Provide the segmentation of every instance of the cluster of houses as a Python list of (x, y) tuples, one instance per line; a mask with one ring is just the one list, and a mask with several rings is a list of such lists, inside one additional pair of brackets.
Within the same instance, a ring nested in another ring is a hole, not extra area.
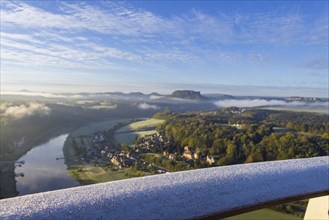
[[(84, 149), (82, 151), (84, 156), (82, 160), (90, 161), (94, 161), (100, 165), (104, 165), (109, 164), (119, 169), (128, 167), (135, 166), (139, 168), (143, 166), (147, 166), (151, 169), (153, 169), (159, 173), (164, 173), (165, 171), (159, 169), (148, 162), (141, 159), (140, 160), (139, 153), (152, 152), (156, 150), (155, 147), (165, 142), (165, 139), (157, 134), (153, 134), (146, 137), (147, 141), (146, 146), (142, 146), (136, 147), (128, 151), (122, 150), (117, 150), (117, 148), (107, 140), (106, 132), (97, 132), (91, 137), (87, 139), (89, 140), (81, 139), (80, 142), (82, 144), (78, 144), (78, 147)], [(88, 144), (83, 143), (88, 140)]]
[(182, 160), (188, 162), (192, 160), (194, 160), (205, 159), (208, 164), (211, 165), (215, 164), (218, 160), (219, 159), (208, 154), (207, 156), (200, 154), (200, 151), (193, 152), (190, 148), (189, 146), (185, 146), (182, 155), (177, 152), (170, 153), (167, 149), (170, 143), (169, 142), (168, 138), (161, 132), (160, 133), (149, 135), (144, 136), (141, 140), (141, 144), (140, 142), (137, 146), (136, 144), (136, 152), (141, 152), (145, 153), (148, 152), (157, 153), (162, 152), (163, 156), (167, 157), (170, 160), (176, 161), (177, 160)]
[(169, 153), (168, 148), (169, 144), (170, 144), (168, 139), (163, 132), (156, 133), (147, 135), (139, 139), (138, 143), (130, 150), (116, 150), (115, 146), (111, 146), (108, 140), (106, 140), (106, 134), (101, 132), (96, 132), (94, 136), (88, 139), (89, 144), (85, 144), (81, 143), (84, 147), (84, 156), (83, 160), (92, 161), (97, 161), (97, 163), (101, 165), (110, 164), (115, 167), (120, 168), (125, 168), (133, 166), (141, 167), (141, 165), (145, 165), (158, 170), (154, 165), (148, 162), (141, 159), (139, 155), (146, 153), (153, 153), (162, 154), (170, 160), (175, 161), (184, 161), (188, 163), (191, 161), (201, 160), (205, 160), (209, 165), (215, 164), (219, 159), (208, 154), (207, 156), (200, 153), (200, 151), (192, 151), (189, 146), (185, 146), (182, 154), (176, 152)]
[(187, 159), (190, 160), (200, 160), (198, 159), (203, 158), (205, 157), (206, 161), (209, 165), (211, 165), (215, 164), (218, 160), (219, 159), (210, 155), (207, 155), (206, 157), (203, 155), (201, 155), (199, 151), (193, 152), (189, 149), (189, 146), (185, 146), (184, 149), (184, 151), (182, 157)]
[(114, 155), (110, 160), (111, 163), (115, 166), (119, 168), (128, 167), (132, 166), (137, 160), (136, 158), (131, 156), (130, 153), (125, 154), (125, 152), (123, 151), (120, 152), (122, 153)]
[[(128, 154), (123, 151), (116, 150), (117, 148), (107, 140), (105, 132), (96, 132), (93, 136), (88, 138), (88, 139), (80, 137), (80, 141), (76, 141), (79, 151), (82, 152), (83, 156), (81, 159), (87, 161), (93, 161), (98, 164), (102, 165), (111, 164), (119, 168), (131, 166), (137, 159), (133, 157), (128, 153)], [(88, 144), (84, 143), (88, 141)]]
[(183, 155), (182, 156), (187, 159), (194, 160), (192, 159), (198, 160), (200, 156), (200, 152), (195, 152), (193, 153), (189, 148), (189, 146), (185, 146), (184, 149)]
[(162, 133), (160, 132), (161, 133), (156, 133), (143, 136), (137, 145), (135, 147), (135, 151), (138, 153), (155, 153), (166, 150), (169, 145), (169, 141), (167, 137)]

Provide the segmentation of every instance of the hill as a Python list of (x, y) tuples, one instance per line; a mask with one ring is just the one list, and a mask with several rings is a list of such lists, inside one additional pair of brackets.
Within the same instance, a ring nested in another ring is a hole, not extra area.
[(201, 95), (202, 94), (198, 91), (188, 90), (176, 90), (170, 95), (166, 97), (173, 98), (188, 99), (193, 100), (204, 101), (209, 99)]

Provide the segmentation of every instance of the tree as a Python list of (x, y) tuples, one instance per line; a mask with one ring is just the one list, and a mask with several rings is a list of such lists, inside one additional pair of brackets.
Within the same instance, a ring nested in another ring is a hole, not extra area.
[(74, 150), (75, 148), (76, 152), (78, 150), (78, 146), (76, 141), (74, 136), (72, 139), (72, 146)]
[(84, 141), (82, 136), (80, 134), (80, 140), (82, 145), (84, 145)]
[(238, 149), (237, 151), (237, 146), (231, 142), (231, 144), (230, 142), (227, 146), (226, 153), (227, 156), (231, 156), (234, 160), (237, 158), (237, 153)]

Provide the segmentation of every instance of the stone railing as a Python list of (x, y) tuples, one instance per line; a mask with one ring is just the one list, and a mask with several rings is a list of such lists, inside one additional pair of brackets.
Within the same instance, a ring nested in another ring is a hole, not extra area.
[(173, 219), (222, 218), (289, 201), (325, 195), (329, 193), (329, 157), (316, 157), (318, 158), (301, 159), (245, 164), (211, 168), (164, 174), (91, 185), (23, 196), (9, 199), (0, 200), (0, 219), (7, 219)]

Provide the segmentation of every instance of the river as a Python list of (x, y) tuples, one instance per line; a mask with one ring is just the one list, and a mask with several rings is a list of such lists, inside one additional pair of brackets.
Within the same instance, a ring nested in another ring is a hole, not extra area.
[(63, 145), (68, 135), (64, 134), (52, 139), (48, 142), (35, 147), (19, 159), (19, 161), (26, 161), (21, 167), (16, 167), (15, 172), (18, 173), (24, 173), (24, 177), (16, 177), (16, 185), (19, 196), (29, 194), (48, 191), (72, 187), (81, 185), (69, 175), (67, 170), (67, 166), (64, 164)]

